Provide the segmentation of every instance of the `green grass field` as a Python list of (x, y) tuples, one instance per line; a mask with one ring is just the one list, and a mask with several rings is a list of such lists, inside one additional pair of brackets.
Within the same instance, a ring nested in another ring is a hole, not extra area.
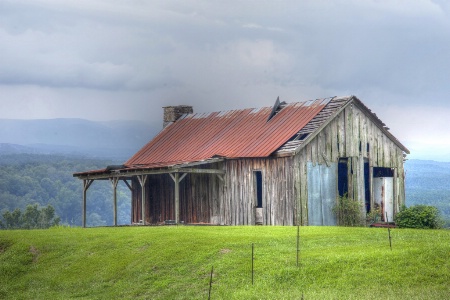
[[(300, 263), (297, 268), (296, 259), (297, 227), (218, 227), (168, 226), (163, 227), (74, 228), (56, 228), (47, 230), (13, 231), (0, 231), (0, 299), (67, 299), (71, 298), (94, 299), (208, 299), (210, 272), (214, 266), (211, 299), (391, 299), (450, 299), (450, 230), (416, 230), (392, 229), (392, 250), (390, 249), (387, 229), (330, 227), (300, 227)], [(252, 243), (254, 243), (254, 285), (252, 281)]]

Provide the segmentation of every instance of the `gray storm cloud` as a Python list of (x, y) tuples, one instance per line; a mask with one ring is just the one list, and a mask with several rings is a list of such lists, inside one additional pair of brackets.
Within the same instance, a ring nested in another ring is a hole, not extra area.
[(0, 105), (9, 108), (0, 110), (0, 118), (36, 118), (77, 117), (102, 120), (111, 119), (159, 120), (162, 106), (174, 104), (192, 104), (197, 112), (272, 105), (277, 96), (288, 102), (339, 95), (355, 94), (379, 115), (399, 138), (405, 137), (420, 149), (420, 138), (430, 143), (430, 136), (436, 136), (444, 146), (450, 139), (450, 134), (436, 123), (422, 121), (449, 111), (450, 31), (449, 5), (444, 1), (266, 1), (213, 2), (209, 1), (91, 1), (20, 0), (0, 2)]

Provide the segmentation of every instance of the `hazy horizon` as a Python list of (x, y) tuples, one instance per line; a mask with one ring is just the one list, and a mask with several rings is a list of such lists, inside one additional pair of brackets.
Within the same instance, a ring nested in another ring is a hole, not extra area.
[(392, 1), (385, 0), (291, 1), (264, 1), (214, 2), (197, 0), (151, 1), (93, 1), (18, 0), (0, 2), (0, 106), (0, 119), (37, 119), (76, 118), (97, 121), (120, 120), (138, 120), (158, 124), (161, 120), (163, 106), (184, 104), (193, 105), (196, 112), (219, 111), (272, 105), (277, 97), (286, 102), (296, 102), (335, 96), (355, 95), (385, 122), (394, 136), (411, 150), (410, 158), (442, 159), (450, 161), (450, 131), (445, 127), (450, 111), (448, 78), (450, 74), (450, 3), (442, 0)]

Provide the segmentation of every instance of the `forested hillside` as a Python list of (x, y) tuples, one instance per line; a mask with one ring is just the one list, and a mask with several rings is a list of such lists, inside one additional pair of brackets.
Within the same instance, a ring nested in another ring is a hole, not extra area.
[[(94, 169), (100, 169), (112, 164), (124, 163), (122, 162), (73, 156), (38, 155), (31, 154), (0, 155), (0, 212), (7, 210), (11, 211), (17, 208), (24, 210), (28, 204), (38, 204), (42, 206), (52, 205), (55, 209), (56, 214), (60, 217), (62, 223), (77, 226), (81, 226), (82, 188), (82, 182), (71, 175), (76, 172)], [(111, 225), (113, 221), (112, 188), (109, 181), (96, 181), (88, 191), (87, 214), (87, 226)], [(130, 224), (130, 194), (128, 188), (122, 184), (118, 184), (118, 224)]]
[[(98, 159), (75, 156), (28, 154), (15, 154), (13, 155), (0, 155), (0, 214), (6, 210), (12, 211), (17, 208), (24, 210), (28, 204), (38, 204), (42, 206), (52, 205), (55, 209), (56, 214), (61, 218), (61, 223), (77, 226), (81, 226), (82, 182), (71, 175), (75, 172), (104, 168), (108, 165), (124, 163), (123, 161)], [(418, 204), (432, 205), (438, 207), (446, 219), (450, 221), (450, 163), (416, 160), (408, 160), (406, 164), (406, 202), (407, 206)], [(112, 187), (109, 181), (95, 181), (88, 191), (87, 212), (87, 226), (111, 225), (113, 221)], [(130, 224), (130, 193), (128, 189), (123, 183), (119, 183), (118, 190), (118, 224)]]

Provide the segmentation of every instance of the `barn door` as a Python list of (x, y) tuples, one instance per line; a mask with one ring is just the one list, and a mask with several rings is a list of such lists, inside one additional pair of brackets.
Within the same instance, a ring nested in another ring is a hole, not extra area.
[(394, 215), (394, 169), (390, 168), (374, 167), (373, 172), (373, 187), (374, 199), (375, 205), (381, 209), (382, 217), (382, 221), (388, 221), (392, 222)]
[(337, 194), (337, 163), (332, 163), (328, 165), (314, 165), (310, 163), (307, 164), (308, 172), (307, 176), (308, 180), (308, 224), (311, 226), (318, 226), (322, 225), (327, 226), (337, 225), (336, 218), (332, 210), (336, 202)]
[(382, 220), (392, 222), (394, 217), (394, 201), (393, 188), (394, 182), (393, 177), (377, 177), (373, 179), (375, 203), (379, 206), (382, 214)]

